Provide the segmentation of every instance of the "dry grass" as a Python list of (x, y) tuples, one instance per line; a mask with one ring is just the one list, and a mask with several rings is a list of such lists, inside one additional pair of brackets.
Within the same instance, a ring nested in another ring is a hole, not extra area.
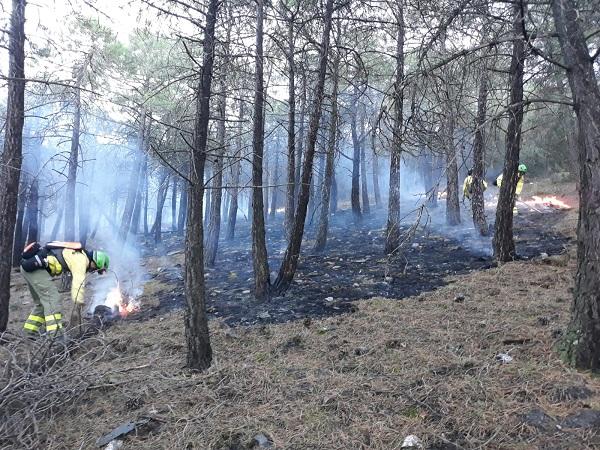
[[(543, 432), (523, 424), (522, 415), (538, 407), (559, 418), (584, 405), (581, 401), (559, 399), (557, 393), (571, 386), (586, 385), (594, 394), (585, 404), (599, 408), (600, 382), (564, 367), (553, 351), (552, 331), (564, 327), (568, 319), (572, 268), (555, 259), (548, 262), (519, 262), (450, 280), (451, 284), (434, 292), (401, 301), (374, 299), (358, 303), (358, 313), (305, 323), (292, 323), (247, 329), (227, 329), (215, 321), (211, 327), (215, 359), (213, 367), (204, 374), (190, 374), (184, 370), (184, 337), (180, 313), (142, 323), (122, 323), (108, 332), (119, 357), (103, 362), (107, 372), (119, 367), (128, 370), (105, 381), (103, 389), (94, 389), (81, 401), (44, 426), (48, 436), (53, 436), (47, 448), (90, 448), (98, 437), (123, 422), (149, 412), (164, 421), (161, 430), (147, 436), (129, 437), (126, 448), (173, 448), (228, 449), (243, 448), (259, 431), (271, 437), (277, 449), (399, 449), (406, 434), (417, 434), (428, 448), (590, 448), (600, 443), (592, 432), (579, 430)], [(514, 357), (513, 363), (503, 365), (494, 360), (499, 352), (507, 352)], [(529, 343), (508, 345), (502, 341), (514, 338), (527, 338)], [(466, 297), (461, 304), (453, 300), (460, 293)]]

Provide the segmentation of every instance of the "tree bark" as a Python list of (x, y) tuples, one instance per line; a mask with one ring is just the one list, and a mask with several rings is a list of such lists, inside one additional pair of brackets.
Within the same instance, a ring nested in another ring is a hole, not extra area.
[(240, 191), (239, 187), (240, 179), (241, 164), (240, 160), (243, 150), (243, 143), (242, 139), (243, 129), (243, 123), (245, 115), (244, 104), (243, 99), (239, 99), (238, 132), (237, 140), (236, 144), (237, 150), (234, 156), (235, 159), (232, 166), (232, 178), (231, 201), (228, 213), (228, 219), (226, 239), (230, 241), (234, 239), (235, 235), (235, 228), (237, 220), (238, 208), (238, 200)]
[(326, 245), (328, 232), (330, 209), (331, 191), (334, 174), (335, 151), (337, 143), (338, 129), (337, 131), (338, 115), (338, 92), (339, 76), (340, 54), (338, 52), (334, 61), (332, 78), (331, 109), (325, 168), (324, 178), (322, 185), (322, 197), (317, 235), (315, 241), (314, 250), (319, 252), (324, 250)]
[(404, 70), (404, 47), (405, 33), (403, 7), (400, 3), (397, 15), (397, 21), (398, 27), (397, 36), (396, 59), (396, 78), (394, 86), (394, 118), (392, 142), (392, 147), (390, 151), (390, 173), (389, 184), (388, 215), (386, 231), (385, 250), (386, 255), (396, 252), (400, 244), (400, 168), (402, 149), (402, 138), (403, 106), (404, 94), (403, 90)]
[(171, 229), (173, 232), (177, 231), (177, 204), (178, 182), (178, 178), (175, 176), (173, 176), (172, 184), (171, 201)]
[(253, 186), (252, 207), (253, 213), (252, 228), (253, 260), (255, 287), (254, 292), (256, 298), (262, 301), (270, 297), (270, 276), (265, 235), (265, 217), (263, 191), (264, 138), (264, 91), (263, 68), (263, 38), (264, 4), (263, 0), (257, 0), (256, 55), (255, 63), (256, 67), (256, 80), (254, 108), (253, 152), (252, 175)]
[(75, 90), (74, 109), (71, 144), (68, 168), (68, 175), (66, 187), (66, 193), (64, 215), (65, 213), (65, 239), (68, 241), (76, 241), (75, 230), (76, 192), (76, 188), (78, 164), (81, 118), (81, 92), (79, 88), (83, 77), (84, 67), (81, 67), (78, 77)]
[(455, 119), (450, 108), (448, 108), (449, 116), (446, 126), (446, 134), (445, 138), (446, 142), (446, 194), (446, 223), (451, 226), (461, 224), (459, 190), (458, 167), (455, 138)]
[(35, 176), (32, 180), (29, 191), (27, 207), (26, 220), (28, 230), (27, 231), (27, 237), (26, 242), (29, 243), (39, 241), (39, 225), (38, 221), (39, 211), (39, 184), (38, 180)]
[(135, 204), (132, 217), (132, 221), (130, 231), (133, 235), (137, 235), (139, 231), (140, 220), (144, 204), (144, 187), (146, 182), (147, 174), (147, 157), (144, 152), (143, 160), (139, 167), (138, 182), (136, 195)]
[(56, 240), (62, 224), (62, 220), (64, 216), (63, 212), (64, 210), (64, 202), (62, 202), (59, 207), (57, 214), (56, 220), (52, 229), (50, 236), (50, 241)]
[[(518, 39), (513, 42), (513, 50), (510, 71), (510, 93), (509, 116), (506, 139), (506, 150), (502, 183), (500, 190), (496, 214), (495, 234), (493, 239), (494, 255), (498, 261), (505, 262), (513, 260), (515, 256), (515, 246), (513, 238), (513, 209), (516, 199), (516, 187), (518, 179), (518, 170), (521, 140), (521, 131), (523, 119), (523, 84), (525, 53), (524, 43), (522, 39)], [(523, 36), (523, 16), (520, 4), (513, 4), (513, 31), (516, 36)]]
[(338, 198), (338, 192), (337, 179), (335, 174), (335, 170), (334, 168), (334, 172), (332, 175), (331, 189), (330, 210), (330, 214), (334, 216), (337, 212)]
[(590, 58), (587, 44), (578, 21), (578, 13), (574, 0), (552, 0), (552, 8), (556, 30), (558, 34), (572, 94), (578, 125), (579, 172), (580, 178), (579, 201), (579, 219), (577, 233), (577, 268), (571, 321), (566, 335), (561, 344), (565, 360), (578, 368), (596, 371), (600, 368), (600, 176), (600, 93), (592, 59)]
[(275, 284), (278, 293), (284, 293), (289, 287), (296, 271), (298, 263), (306, 218), (309, 198), (309, 189), (312, 176), (314, 158), (324, 94), (324, 90), (330, 39), (330, 33), (332, 24), (333, 0), (327, 0), (325, 11), (323, 35), (319, 52), (319, 68), (317, 82), (314, 93), (314, 102), (310, 120), (306, 153), (302, 173), (302, 181), (293, 230)]
[[(182, 180), (180, 188), (179, 212), (178, 217), (177, 230), (179, 235), (183, 235), (183, 231), (184, 232), (187, 214), (188, 196), (189, 186), (187, 180)], [(183, 169), (183, 173), (187, 174), (188, 178), (190, 176), (189, 171), (189, 166), (186, 164)]]
[(484, 157), (485, 151), (484, 147), (485, 143), (484, 129), (486, 120), (488, 87), (487, 69), (484, 64), (481, 76), (478, 97), (478, 107), (476, 119), (476, 127), (473, 148), (473, 175), (471, 200), (472, 204), (473, 223), (481, 236), (488, 236), (488, 227), (485, 214), (484, 193)]
[(371, 144), (373, 161), (372, 164), (373, 188), (374, 189), (375, 205), (377, 209), (381, 208), (382, 204), (381, 193), (379, 183), (379, 165), (378, 156), (376, 150), (376, 130), (375, 125), (371, 132)]
[(360, 122), (360, 128), (359, 126), (361, 136), (359, 146), (360, 144), (360, 161), (361, 183), (362, 211), (362, 213), (366, 215), (370, 214), (370, 205), (368, 191), (365, 150), (364, 140), (366, 139), (364, 124), (366, 113), (364, 103), (361, 107), (361, 115), (359, 116)]
[(203, 62), (200, 82), (197, 90), (193, 145), (190, 176), (192, 181), (188, 198), (185, 261), (185, 290), (187, 306), (185, 316), (185, 323), (187, 346), (187, 367), (196, 370), (204, 370), (211, 366), (212, 354), (205, 305), (205, 289), (204, 270), (203, 227), (204, 169), (207, 149), (211, 88), (215, 46), (215, 28), (220, 0), (209, 0), (203, 43)]
[(278, 201), (278, 196), (279, 172), (279, 147), (277, 144), (275, 151), (275, 159), (271, 182), (272, 180), (271, 206), (270, 209), (270, 218), (273, 219), (275, 218)]
[(297, 141), (295, 152), (296, 159), (295, 166), (295, 188), (294, 194), (295, 204), (297, 208), (297, 200), (300, 192), (301, 174), (302, 160), (304, 149), (305, 119), (307, 107), (307, 77), (305, 72), (303, 70), (302, 77), (302, 86), (301, 103), (297, 137), (296, 135)]
[(20, 264), (21, 254), (25, 246), (26, 236), (26, 232), (24, 219), (27, 200), (27, 183), (25, 183), (26, 176), (22, 176), (21, 179), (18, 196), (18, 201), (16, 223), (15, 227), (12, 260), (13, 267), (18, 267)]
[(125, 242), (130, 231), (138, 188), (138, 179), (142, 162), (141, 160), (145, 145), (146, 121), (146, 113), (143, 108), (140, 114), (140, 128), (138, 134), (138, 150), (134, 162), (131, 175), (129, 181), (126, 202), (123, 211), (120, 229), (119, 232), (119, 238), (121, 242)]
[(296, 110), (295, 95), (295, 68), (294, 53), (295, 49), (294, 36), (294, 16), (291, 12), (288, 24), (287, 42), (288, 82), (288, 128), (287, 133), (288, 137), (287, 146), (287, 174), (286, 201), (284, 223), (285, 233), (289, 241), (293, 225), (295, 205), (296, 167), (296, 147), (295, 116)]
[(8, 321), (10, 294), (10, 279), (14, 233), (17, 209), (19, 182), (22, 160), (22, 140), (23, 136), (25, 75), (24, 70), (25, 55), (24, 50), (25, 34), (24, 29), (26, 0), (12, 0), (12, 11), (10, 20), (8, 84), (7, 107), (3, 151), (0, 157), (0, 210), (2, 214), (0, 221), (0, 332), (5, 332)]
[(214, 175), (212, 184), (213, 188), (210, 217), (207, 233), (206, 241), (205, 262), (208, 267), (214, 267), (217, 254), (221, 223), (221, 210), (223, 187), (223, 157), (226, 152), (225, 143), (226, 131), (225, 127), (226, 115), (226, 69), (221, 76), (221, 88), (222, 92), (218, 100), (218, 108), (219, 119), (217, 125), (217, 146), (219, 147), (214, 161), (213, 168)]
[(357, 119), (358, 97), (358, 93), (355, 91), (350, 116), (351, 135), (353, 147), (351, 186), (351, 207), (355, 223), (359, 221), (361, 217), (360, 194), (359, 188), (360, 178), (360, 162), (361, 148), (357, 128)]
[(169, 174), (166, 168), (163, 168), (163, 174), (160, 181), (159, 185), (159, 189), (157, 195), (157, 205), (155, 219), (151, 232), (151, 234), (154, 234), (154, 242), (159, 244), (162, 240), (162, 219), (164, 207), (168, 191), (169, 181)]

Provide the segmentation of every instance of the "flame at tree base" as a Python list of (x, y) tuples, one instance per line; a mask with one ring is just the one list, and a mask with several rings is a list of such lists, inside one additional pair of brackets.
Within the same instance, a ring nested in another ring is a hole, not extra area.
[(104, 305), (112, 309), (116, 313), (117, 313), (123, 318), (127, 317), (131, 313), (139, 311), (141, 307), (140, 301), (134, 298), (124, 296), (118, 284), (108, 293), (104, 302)]

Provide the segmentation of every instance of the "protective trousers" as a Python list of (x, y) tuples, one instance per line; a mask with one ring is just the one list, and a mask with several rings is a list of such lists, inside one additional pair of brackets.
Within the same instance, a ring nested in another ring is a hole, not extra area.
[(24, 325), (24, 331), (28, 333), (36, 335), (45, 329), (48, 334), (62, 334), (62, 326), (61, 301), (59, 291), (52, 281), (52, 279), (46, 270), (41, 269), (30, 272), (21, 271), (27, 283), (34, 302), (34, 307)]

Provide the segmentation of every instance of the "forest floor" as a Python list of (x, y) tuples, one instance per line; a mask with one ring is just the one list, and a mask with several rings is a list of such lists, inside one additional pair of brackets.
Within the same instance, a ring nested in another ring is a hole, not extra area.
[[(341, 221), (334, 225), (335, 240), (324, 255), (310, 254), (310, 235), (295, 284), (287, 296), (261, 305), (250, 300), (247, 252), (239, 245), (223, 246), (224, 254), (216, 268), (208, 272), (210, 327), (214, 358), (212, 368), (197, 375), (185, 370), (185, 342), (181, 304), (181, 254), (175, 241), (145, 259), (147, 274), (141, 312), (116, 323), (103, 332), (106, 355), (93, 369), (100, 377), (83, 396), (54, 414), (53, 420), (38, 424), (49, 449), (94, 448), (97, 439), (122, 423), (144, 417), (153, 423), (126, 437), (123, 448), (179, 448), (243, 450), (265, 445), (283, 449), (399, 449), (408, 435), (416, 435), (426, 449), (515, 448), (576, 449), (600, 447), (600, 379), (565, 367), (553, 349), (568, 321), (575, 259), (573, 239), (578, 211), (521, 211), (515, 222), (517, 250), (525, 259), (495, 267), (484, 246), (478, 247), (462, 233), (451, 236), (433, 225), (429, 232), (419, 230), (396, 261), (381, 257), (381, 222), (354, 227)], [(13, 301), (11, 327), (18, 327), (27, 311)], [(14, 283), (15, 298), (25, 297), (19, 278)], [(557, 194), (559, 186), (536, 186), (546, 194)], [(511, 362), (498, 361), (500, 353), (511, 356)], [(276, 253), (274, 239), (270, 242), (271, 254)]]

